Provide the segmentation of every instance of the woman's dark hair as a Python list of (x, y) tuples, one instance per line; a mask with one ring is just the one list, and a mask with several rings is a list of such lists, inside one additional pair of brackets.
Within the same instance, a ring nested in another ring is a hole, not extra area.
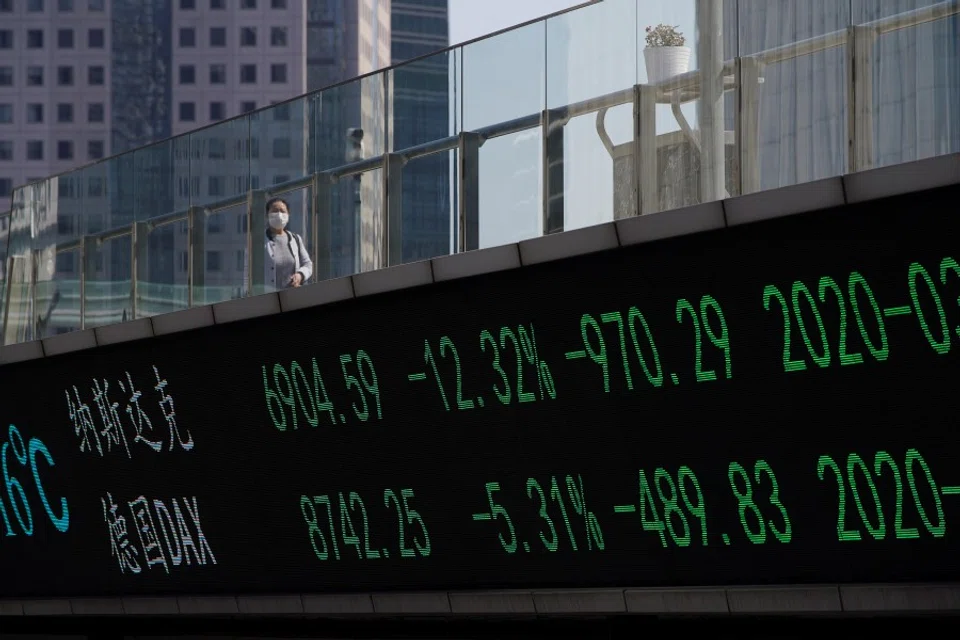
[(265, 213), (269, 213), (272, 205), (278, 202), (284, 204), (289, 213), (290, 205), (286, 200), (281, 197), (273, 197), (266, 202), (265, 207)]

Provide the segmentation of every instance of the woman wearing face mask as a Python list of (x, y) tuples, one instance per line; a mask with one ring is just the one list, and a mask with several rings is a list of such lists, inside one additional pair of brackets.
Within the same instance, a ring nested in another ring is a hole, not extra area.
[[(304, 242), (300, 235), (286, 229), (289, 219), (289, 204), (281, 198), (275, 197), (266, 202), (267, 228), (264, 241), (264, 284), (266, 292), (292, 287), (299, 287), (311, 277), (313, 265)], [(245, 263), (244, 268), (245, 283), (248, 277), (248, 269)], [(245, 290), (249, 293), (249, 286)]]

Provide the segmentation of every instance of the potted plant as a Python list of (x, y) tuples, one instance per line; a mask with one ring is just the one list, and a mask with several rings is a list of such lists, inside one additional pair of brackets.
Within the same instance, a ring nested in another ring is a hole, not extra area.
[(660, 24), (654, 27), (646, 26), (646, 47), (643, 51), (649, 84), (656, 84), (671, 77), (684, 73), (688, 70), (690, 55), (690, 48), (685, 46), (685, 38), (676, 26)]

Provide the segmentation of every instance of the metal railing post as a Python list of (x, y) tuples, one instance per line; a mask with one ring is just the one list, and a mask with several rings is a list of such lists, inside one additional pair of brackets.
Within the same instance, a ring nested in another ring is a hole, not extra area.
[(478, 134), (470, 132), (459, 133), (458, 156), (459, 171), (458, 182), (459, 187), (458, 210), (457, 251), (462, 252), (479, 248), (479, 150), (483, 142), (482, 138)]
[(312, 277), (312, 282), (318, 282), (332, 277), (332, 234), (331, 197), (332, 185), (329, 174), (323, 173), (313, 173), (311, 183), (310, 210), (312, 235), (311, 241), (314, 248), (314, 273)]
[(205, 244), (204, 239), (206, 228), (206, 213), (204, 207), (198, 206), (191, 206), (188, 211), (187, 219), (188, 233), (187, 277), (188, 283), (188, 307), (192, 307), (198, 304), (204, 304), (202, 294), (198, 302), (197, 287), (203, 287), (205, 268), (203, 257)]
[(847, 171), (850, 173), (873, 168), (873, 91), (872, 74), (873, 52), (878, 36), (877, 30), (872, 27), (852, 26), (847, 28), (846, 52), (847, 122), (848, 136)]
[(401, 155), (387, 152), (384, 156), (383, 169), (383, 199), (384, 203), (382, 215), (385, 219), (381, 218), (382, 222), (382, 245), (381, 259), (385, 261), (384, 267), (402, 264), (403, 238), (402, 234), (403, 226), (402, 197), (403, 166), (406, 161)]
[(80, 291), (80, 330), (86, 329), (86, 312), (88, 304), (88, 284), (95, 272), (95, 262), (94, 258), (99, 248), (100, 243), (97, 237), (90, 236), (82, 236), (79, 249), (81, 266)]
[(543, 191), (542, 231), (544, 235), (562, 232), (564, 228), (565, 217), (564, 188), (564, 133), (566, 121), (555, 110), (545, 109), (541, 115)]
[(265, 287), (264, 276), (264, 254), (263, 245), (266, 232), (266, 222), (265, 207), (268, 194), (263, 190), (250, 190), (247, 195), (246, 215), (247, 223), (246, 248), (247, 262), (247, 273), (245, 274), (247, 285), (244, 295), (249, 296), (257, 295), (264, 292)]
[(132, 225), (132, 236), (131, 240), (132, 248), (132, 282), (131, 286), (132, 308), (132, 316), (135, 320), (140, 317), (140, 282), (147, 282), (149, 275), (148, 255), (149, 237), (151, 230), (150, 224), (146, 222), (137, 222)]
[(636, 85), (635, 92), (636, 118), (634, 123), (637, 147), (634, 169), (638, 174), (638, 198), (639, 214), (644, 215), (660, 211), (659, 180), (659, 164), (657, 150), (656, 117), (656, 103), (657, 87), (650, 85)]
[(736, 183), (740, 195), (752, 193), (760, 190), (759, 136), (760, 104), (760, 83), (763, 65), (755, 56), (736, 58), (736, 73), (738, 92), (736, 103), (738, 111), (734, 120), (736, 129), (736, 170), (738, 174)]

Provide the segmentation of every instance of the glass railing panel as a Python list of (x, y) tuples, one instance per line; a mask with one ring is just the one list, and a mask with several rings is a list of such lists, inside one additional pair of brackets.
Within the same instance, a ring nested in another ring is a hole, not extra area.
[[(390, 104), (390, 136), (393, 150), (403, 150), (449, 138), (457, 134), (460, 128), (462, 91), (460, 49), (451, 49), (413, 61), (387, 72)], [(401, 246), (394, 249), (401, 255), (391, 257), (391, 263), (417, 261), (449, 253), (455, 226), (451, 222), (455, 199), (451, 155), (448, 150), (412, 159), (402, 166), (400, 182), (401, 200), (398, 220), (391, 221), (392, 226), (399, 227)]]
[(261, 188), (259, 176), (250, 172), (254, 162), (258, 162), (264, 150), (260, 148), (260, 138), (251, 138), (250, 115), (223, 122), (191, 133), (178, 139), (174, 152), (179, 155), (188, 154), (188, 163), (178, 162), (178, 169), (188, 175), (178, 176), (178, 182), (189, 196), (189, 205), (209, 207), (233, 197), (245, 195), (248, 190)]
[(741, 180), (744, 192), (775, 188), (844, 174), (848, 166), (848, 138), (847, 113), (848, 99), (846, 29), (851, 23), (850, 3), (827, 0), (740, 0), (737, 19), (743, 83)]
[[(455, 252), (459, 226), (457, 208), (458, 195), (457, 170), (458, 149), (452, 149), (414, 158), (403, 164), (401, 181), (400, 262), (405, 263), (429, 259)], [(397, 224), (392, 219), (390, 224)]]
[(310, 147), (308, 155), (314, 171), (322, 171), (379, 155), (386, 150), (385, 76), (381, 73), (324, 89), (306, 97), (310, 130)]
[(135, 196), (135, 220), (140, 221), (148, 220), (185, 210), (189, 205), (188, 177), (190, 168), (189, 159), (189, 145), (186, 136), (165, 140), (133, 151), (133, 164), (135, 173), (138, 177)]
[(195, 217), (193, 224), (193, 241), (194, 279), (191, 306), (202, 306), (244, 296), (245, 274), (246, 233), (243, 231), (247, 215), (246, 202), (229, 207), (211, 210)]
[(2, 335), (2, 327), (6, 306), (6, 294), (8, 261), (8, 245), (10, 230), (10, 214), (8, 210), (0, 214), (0, 335)]
[[(84, 175), (87, 176), (88, 188), (84, 198), (84, 218), (89, 230), (98, 227), (109, 230), (127, 227), (137, 220), (147, 216), (153, 209), (148, 208), (141, 214), (137, 209), (139, 189), (144, 188), (144, 178), (137, 173), (136, 151), (129, 151), (84, 169)], [(93, 192), (97, 192), (96, 180), (104, 180), (105, 188), (101, 196), (91, 196), (90, 181), (94, 181)], [(101, 218), (91, 224), (90, 218), (95, 216)], [(97, 171), (86, 172), (96, 167)]]
[(320, 184), (316, 202), (316, 252), (313, 257), (316, 279), (321, 280), (345, 276), (378, 268), (385, 265), (386, 244), (379, 205), (382, 201), (383, 189), (383, 170), (378, 168), (352, 175), (344, 176), (333, 182)]
[[(549, 136), (544, 141), (548, 198), (542, 231), (550, 233), (613, 220), (614, 166), (613, 158), (605, 143), (605, 135), (616, 141), (632, 139), (632, 108), (603, 109), (627, 101), (632, 103), (632, 89), (637, 81), (637, 0), (608, 0), (546, 20), (546, 85), (547, 107), (551, 110), (546, 128)], [(569, 106), (616, 93), (626, 92), (625, 96), (612, 105), (601, 102), (572, 113), (563, 111)]]
[(48, 219), (48, 211), (52, 205), (50, 180), (30, 184), (15, 190), (12, 202), (10, 233), (8, 244), (8, 266), (3, 344), (12, 344), (37, 339), (34, 300), (37, 267), (33, 233), (35, 219)]
[(251, 136), (251, 120), (254, 116), (248, 115), (199, 130), (188, 135), (189, 179), (186, 187), (193, 212), (187, 239), (187, 270), (192, 269), (194, 281), (189, 296), (191, 306), (205, 305), (242, 296), (244, 292), (244, 272), (242, 258), (238, 264), (236, 257), (238, 251), (242, 255), (247, 245), (245, 222), (246, 214), (246, 195), (250, 189), (262, 189), (262, 178), (254, 169), (266, 153), (268, 163), (272, 149), (261, 147), (261, 137)]
[(120, 323), (133, 319), (132, 276), (132, 235), (128, 232), (121, 235), (87, 240), (84, 254), (84, 262), (85, 276), (83, 289), (84, 299), (83, 313), (84, 329)]
[(505, 135), (484, 140), (479, 150), (478, 185), (479, 248), (495, 246), (534, 237), (540, 233), (542, 213), (540, 116), (546, 107), (546, 21), (541, 21), (462, 47), (462, 130), (474, 131), (516, 120), (516, 129)]
[(310, 144), (311, 120), (308, 96), (293, 101), (275, 105), (249, 115), (251, 141), (255, 140), (259, 154), (250, 157), (250, 173), (258, 177), (261, 188), (268, 188), (272, 185), (287, 182), (309, 175), (311, 171), (310, 155), (312, 151)]
[(894, 2), (890, 0), (852, 0), (853, 22), (866, 26), (858, 30), (857, 52), (870, 60), (870, 74), (855, 84), (858, 102), (857, 117), (873, 145), (862, 150), (867, 166), (885, 166), (960, 151), (960, 12), (960, 3), (955, 1), (909, 0)]
[(138, 236), (138, 279), (136, 291), (136, 317), (147, 317), (186, 309), (189, 305), (188, 294), (188, 231), (186, 217), (156, 226), (142, 226), (137, 232), (145, 237)]

